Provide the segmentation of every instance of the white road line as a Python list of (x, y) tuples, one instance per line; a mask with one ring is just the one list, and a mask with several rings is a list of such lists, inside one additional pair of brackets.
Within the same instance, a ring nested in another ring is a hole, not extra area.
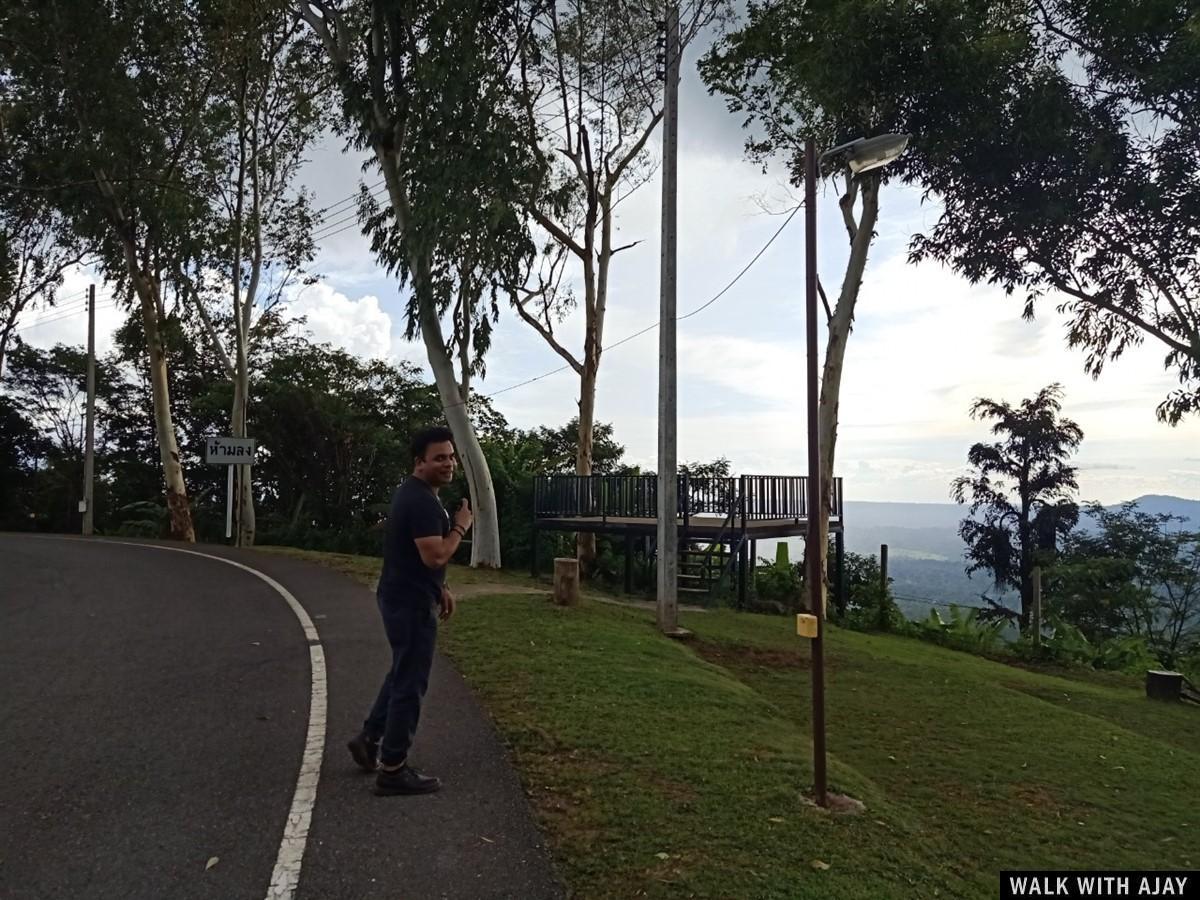
[(294, 596), (278, 582), (264, 573), (241, 563), (215, 555), (180, 548), (113, 540), (105, 545), (132, 546), (189, 554), (224, 563), (248, 572), (265, 582), (284, 598), (301, 624), (310, 649), (311, 687), (310, 711), (306, 742), (297, 784), (276, 862), (265, 900), (292, 900), (297, 889), (316, 796), (325, 740), (327, 713), (327, 684), (324, 652), (316, 629), (308, 613)]

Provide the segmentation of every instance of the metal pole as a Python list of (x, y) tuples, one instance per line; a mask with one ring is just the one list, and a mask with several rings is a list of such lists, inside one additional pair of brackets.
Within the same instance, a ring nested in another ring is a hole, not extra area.
[(227, 465), (227, 508), (225, 537), (228, 539), (232, 537), (232, 518), (234, 478), (233, 465)]
[(669, 3), (666, 10), (664, 53), (665, 72), (661, 266), (660, 299), (659, 415), (657, 541), (657, 618), (660, 631), (670, 634), (678, 631), (678, 551), (677, 414), (676, 331), (676, 251), (677, 175), (679, 48), (678, 10), (675, 3)]
[(82, 536), (92, 536), (94, 532), (94, 441), (95, 405), (95, 286), (90, 284), (88, 298), (88, 348), (86, 381), (87, 389), (86, 427), (83, 495), (84, 507), (82, 525)]
[(818, 382), (816, 218), (816, 152), (814, 139), (808, 138), (805, 147), (806, 282), (805, 287), (807, 355), (808, 453), (808, 516), (806, 542), (807, 580), (810, 612), (817, 618), (817, 635), (812, 642), (812, 679), (813, 699), (812, 722), (814, 758), (814, 793), (817, 805), (826, 806), (826, 769), (824, 655), (823, 648), (825, 616), (819, 542), (819, 517), (825, 514), (820, 501), (820, 456), (818, 414)]

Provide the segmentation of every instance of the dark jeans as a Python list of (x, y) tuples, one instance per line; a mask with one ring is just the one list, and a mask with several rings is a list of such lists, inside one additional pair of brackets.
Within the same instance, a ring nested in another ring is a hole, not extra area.
[(379, 605), (385, 629), (392, 652), (392, 665), (384, 680), (377, 698), (364, 725), (364, 734), (372, 740), (382, 739), (379, 758), (382, 765), (396, 765), (405, 761), (418, 725), (422, 702), (427, 689), (437, 635), (437, 605), (422, 603), (407, 607), (387, 604), (380, 598)]

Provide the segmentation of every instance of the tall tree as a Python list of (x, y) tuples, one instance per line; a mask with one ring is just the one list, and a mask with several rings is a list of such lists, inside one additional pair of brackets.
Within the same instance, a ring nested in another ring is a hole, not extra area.
[(387, 205), (380, 208), (364, 197), (365, 226), (378, 259), (408, 287), (407, 337), (420, 335), (464, 466), (476, 515), (472, 546), (472, 565), (499, 566), (501, 561), (496, 501), (488, 467), (472, 424), (441, 320), (464, 286), (462, 274), (492, 287), (517, 282), (534, 252), (521, 204), (541, 177), (539, 161), (516, 139), (522, 130), (516, 70), (537, 3), (483, 4), (436, 0), (297, 0), (298, 11), (321, 41), (341, 92), (343, 127), (355, 147), (370, 151), (387, 185)]
[[(646, 146), (664, 114), (659, 42), (666, 2), (627, 3), (610, 0), (550, 0), (538, 22), (522, 69), (528, 126), (524, 137), (532, 151), (546, 154), (552, 162), (529, 205), (544, 240), (541, 262), (512, 293), (516, 311), (574, 371), (579, 378), (578, 421), (575, 454), (575, 474), (590, 475), (594, 467), (596, 385), (601, 361), (612, 259), (619, 253), (636, 246), (640, 240), (618, 245), (614, 237), (616, 207), (652, 177), (658, 166)], [(730, 0), (692, 0), (679, 10), (681, 54), (707, 27), (723, 28), (730, 15)], [(581, 307), (584, 320), (582, 346), (572, 350), (555, 328), (574, 310)], [(579, 556), (587, 563), (595, 557), (595, 534), (578, 535)]]
[[(803, 184), (805, 139), (813, 138), (820, 151), (862, 136), (911, 132), (920, 152), (910, 151), (888, 167), (854, 175), (845, 171), (839, 204), (850, 250), (837, 297), (831, 307), (822, 288), (827, 334), (819, 402), (819, 436), (821, 451), (821, 503), (830, 509), (837, 447), (840, 395), (847, 344), (858, 309), (861, 284), (878, 221), (881, 188), (893, 179), (917, 180), (930, 146), (950, 157), (960, 142), (978, 140), (971, 132), (975, 119), (1003, 100), (1019, 73), (1038, 64), (1038, 49), (1026, 38), (1023, 0), (913, 0), (864, 4), (856, 0), (782, 0), (772, 4), (750, 4), (747, 21), (701, 60), (700, 70), (711, 91), (725, 96), (730, 111), (745, 116), (748, 154), (766, 165), (782, 156), (795, 186)], [(817, 540), (822, 571), (827, 573), (827, 522)]]
[(204, 221), (213, 181), (221, 112), (213, 101), (222, 68), (223, 23), (206, 0), (133, 0), (116, 5), (98, 0), (13, 0), (0, 9), (1, 52), (12, 90), (16, 127), (26, 152), (25, 181), (43, 190), (80, 239), (95, 249), (107, 279), (127, 287), (140, 308), (153, 398), (157, 442), (162, 465), (172, 538), (194, 541), (194, 532), (171, 407), (167, 353), (161, 332), (167, 308), (162, 285), (174, 262), (194, 254), (196, 224)]
[(944, 261), (972, 281), (988, 281), (1024, 298), (1027, 318), (1046, 300), (1068, 314), (1068, 343), (1085, 351), (1085, 369), (1094, 376), (1130, 347), (1150, 339), (1164, 351), (1164, 365), (1181, 383), (1158, 407), (1159, 418), (1173, 424), (1200, 409), (1200, 34), (1197, 3), (1153, 0), (1133, 6), (1100, 0), (920, 0), (865, 4), (852, 0), (751, 5), (750, 22), (727, 50), (705, 62), (711, 86), (733, 94), (764, 132), (750, 143), (764, 151), (796, 150), (803, 133), (838, 140), (887, 131), (912, 133), (916, 138), (893, 174), (938, 199), (941, 212), (933, 228), (913, 238), (911, 257)]
[[(66, 270), (82, 261), (83, 253), (67, 224), (39, 191), (22, 184), (23, 164), (29, 152), (23, 144), (23, 110), (14, 104), (12, 82), (0, 75), (0, 383), (3, 379), (5, 355), (24, 312), (38, 307), (49, 308), (55, 306)], [(0, 73), (2, 69), (3, 52), (0, 48)]]
[(1186, 530), (1184, 517), (1142, 512), (1133, 501), (1111, 510), (1095, 503), (1086, 506), (1089, 527), (1076, 530), (1066, 540), (1061, 561), (1050, 570), (1046, 595), (1058, 614), (1093, 640), (1129, 636), (1142, 636), (1168, 666), (1175, 666), (1180, 655), (1200, 645), (1200, 532)]
[(1020, 590), (1022, 626), (1028, 626), (1032, 599), (1032, 572), (1035, 566), (1052, 558), (1059, 542), (1078, 522), (1076, 470), (1068, 461), (1082, 443), (1083, 433), (1076, 423), (1061, 415), (1062, 386), (1053, 384), (1016, 406), (981, 398), (971, 406), (971, 418), (993, 422), (992, 433), (1000, 439), (992, 443), (975, 443), (968, 452), (968, 461), (974, 472), (954, 480), (951, 493), (957, 503), (969, 505), (969, 516), (960, 523), (959, 534), (967, 545), (968, 574), (981, 570), (991, 573), (998, 588)]
[[(10, 356), (11, 369), (8, 388), (11, 398), (38, 435), (37, 451), (42, 463), (37, 489), (28, 491), (24, 505), (33, 513), (33, 525), (57, 531), (77, 530), (79, 525), (78, 502), (82, 496), (85, 430), (87, 353), (84, 348), (58, 345), (46, 351), (31, 347), (18, 340)], [(104, 483), (108, 480), (112, 445), (111, 425), (115, 414), (130, 405), (131, 392), (115, 356), (96, 360), (96, 428), (95, 434), (98, 522), (109, 513)]]
[[(289, 0), (259, 0), (253, 3), (233, 3), (225, 12), (230, 29), (225, 57), (228, 72), (215, 99), (226, 106), (229, 128), (223, 145), (211, 243), (187, 270), (175, 273), (197, 312), (208, 341), (233, 386), (229, 433), (234, 437), (246, 437), (252, 349), (287, 287), (313, 255), (313, 216), (307, 195), (295, 187), (295, 177), (330, 107), (322, 98), (328, 87), (313, 60), (312, 48), (301, 39), (306, 29), (294, 16)], [(255, 511), (250, 466), (239, 466), (235, 475), (237, 544), (251, 546), (255, 538)], [(222, 275), (214, 284), (213, 271)]]
[(37, 459), (46, 453), (47, 445), (21, 406), (10, 396), (0, 396), (0, 529), (17, 530), (29, 528), (36, 515), (31, 503), (31, 486)]
[(1164, 367), (1181, 385), (1158, 405), (1158, 418), (1173, 425), (1200, 407), (1200, 3), (1157, 0), (1132, 6), (1097, 0), (1033, 0), (1019, 4), (1022, 20), (1008, 40), (1024, 42), (1037, 51), (1036, 59), (1007, 78), (1007, 88), (991, 105), (974, 109), (921, 144), (909, 175), (941, 198), (944, 210), (931, 232), (914, 240), (913, 257), (945, 261), (972, 280), (987, 280), (1025, 297), (1025, 317), (1032, 318), (1042, 298), (1051, 298), (1068, 316), (1068, 343), (1085, 351), (1085, 370), (1094, 376), (1131, 346), (1150, 340), (1165, 352)]

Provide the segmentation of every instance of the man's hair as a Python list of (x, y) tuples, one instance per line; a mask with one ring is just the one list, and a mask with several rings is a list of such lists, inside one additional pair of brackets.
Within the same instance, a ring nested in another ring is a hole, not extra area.
[(453, 434), (449, 428), (442, 426), (423, 428), (412, 437), (411, 446), (413, 460), (424, 459), (428, 448), (431, 444), (447, 442), (453, 443)]

